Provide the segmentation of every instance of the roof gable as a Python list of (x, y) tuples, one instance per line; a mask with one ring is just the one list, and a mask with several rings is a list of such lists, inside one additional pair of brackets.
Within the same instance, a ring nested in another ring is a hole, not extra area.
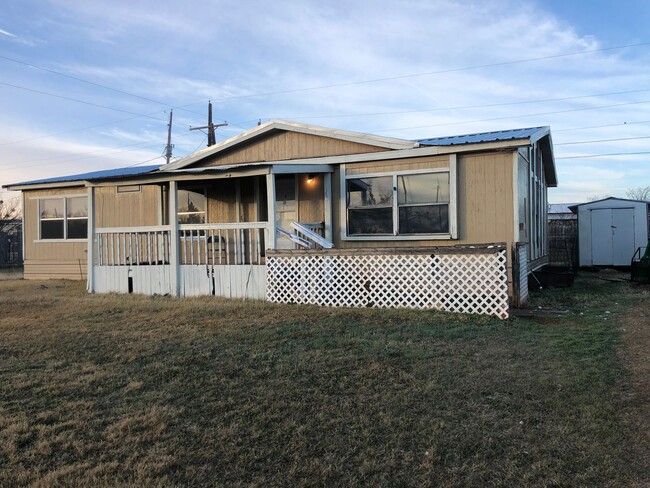
[[(274, 120), (256, 127), (234, 137), (190, 155), (164, 167), (167, 170), (173, 170), (196, 166), (201, 161), (211, 160), (213, 165), (217, 161), (220, 153), (234, 153), (238, 147), (251, 146), (254, 141), (262, 141), (280, 133), (289, 133), (302, 134), (306, 140), (316, 141), (315, 136), (322, 143), (324, 148), (336, 151), (344, 147), (346, 152), (323, 154), (317, 154), (321, 151), (305, 156), (295, 155), (285, 150), (286, 155), (294, 157), (266, 157), (262, 155), (257, 155), (255, 160), (246, 161), (251, 162), (282, 159), (298, 159), (304, 157), (312, 157), (369, 152), (381, 150), (410, 149), (419, 146), (417, 142), (335, 129), (331, 129), (293, 122), (278, 120)], [(230, 161), (224, 161), (220, 164), (230, 164)], [(322, 141), (329, 138), (328, 142)], [(336, 144), (331, 142), (336, 140)]]
[(289, 131), (277, 130), (251, 140), (229, 148), (207, 157), (191, 165), (196, 168), (274, 161), (286, 161), (298, 159), (314, 158), (386, 151), (386, 148), (328, 137)]

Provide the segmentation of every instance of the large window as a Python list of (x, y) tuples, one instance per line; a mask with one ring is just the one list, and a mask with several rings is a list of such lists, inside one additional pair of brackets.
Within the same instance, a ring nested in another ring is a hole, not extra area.
[(347, 181), (348, 234), (353, 235), (380, 234), (393, 235), (393, 178), (389, 176), (348, 179)]
[(197, 189), (193, 190), (187, 189), (178, 189), (178, 222), (181, 224), (201, 224), (206, 222), (206, 198), (204, 189)]
[(88, 234), (88, 201), (86, 196), (81, 197), (49, 198), (39, 200), (39, 231), (41, 240), (64, 239), (86, 239)]
[(448, 236), (450, 232), (450, 171), (437, 171), (418, 173), (399, 173), (388, 175), (374, 175), (346, 178), (347, 237), (375, 236), (405, 236), (438, 235)]

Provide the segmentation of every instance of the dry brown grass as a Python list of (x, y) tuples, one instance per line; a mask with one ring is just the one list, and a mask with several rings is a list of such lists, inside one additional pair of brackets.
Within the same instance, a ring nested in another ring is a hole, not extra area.
[(645, 465), (628, 446), (636, 432), (629, 419), (637, 405), (623, 393), (633, 386), (619, 354), (620, 330), (629, 305), (648, 298), (643, 289), (612, 282), (594, 282), (572, 291), (545, 292), (533, 305), (571, 307), (572, 315), (543, 323), (518, 318), (504, 323), (493, 318), (414, 311), (329, 309), (213, 299), (174, 299), (161, 297), (86, 295), (82, 283), (1, 281), (0, 296), (0, 486), (309, 486), (313, 485), (376, 486), (621, 486), (648, 481)]

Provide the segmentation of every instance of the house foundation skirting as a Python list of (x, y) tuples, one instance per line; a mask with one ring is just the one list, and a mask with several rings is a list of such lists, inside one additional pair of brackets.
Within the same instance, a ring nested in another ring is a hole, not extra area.
[(267, 251), (267, 299), (272, 302), (313, 304), (326, 306), (431, 308), (445, 311), (494, 315), (503, 319), (507, 318), (509, 309), (507, 263), (507, 246), (500, 245), (421, 249), (308, 251)]
[[(266, 294), (266, 266), (260, 265), (180, 265), (178, 277), (179, 296), (217, 296), (231, 298), (265, 299)], [(170, 265), (150, 265), (134, 266), (125, 265), (121, 266), (94, 266), (94, 291), (98, 293), (132, 293), (150, 295), (175, 295), (175, 278)]]

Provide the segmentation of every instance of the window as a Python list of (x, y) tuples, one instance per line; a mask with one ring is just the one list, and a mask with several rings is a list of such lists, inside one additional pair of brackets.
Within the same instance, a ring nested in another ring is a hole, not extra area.
[(450, 236), (450, 171), (442, 171), (415, 173), (407, 172), (388, 175), (376, 175), (346, 178), (347, 237), (375, 236), (410, 236), (435, 235)]
[(206, 201), (205, 190), (200, 190), (178, 189), (178, 222), (181, 224), (200, 224), (206, 222)]
[(71, 239), (83, 239), (87, 238), (88, 232), (88, 206), (86, 197), (79, 197), (75, 198), (66, 198), (66, 225), (67, 233), (66, 238)]
[(347, 181), (348, 231), (350, 235), (381, 234), (393, 235), (393, 179), (390, 175), (389, 176), (348, 179)]
[(65, 239), (86, 239), (88, 234), (88, 210), (87, 197), (48, 198), (39, 200), (39, 220), (40, 240)]
[(399, 234), (436, 234), (449, 232), (449, 218), (448, 214), (450, 197), (449, 192), (449, 173), (435, 173), (412, 175), (397, 176)]

